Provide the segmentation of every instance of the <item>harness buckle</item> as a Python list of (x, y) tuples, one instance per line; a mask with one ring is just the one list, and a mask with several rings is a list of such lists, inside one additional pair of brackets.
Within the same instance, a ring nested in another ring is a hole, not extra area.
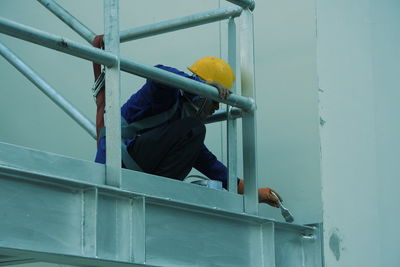
[(105, 83), (105, 70), (103, 69), (101, 73), (94, 83), (92, 87), (92, 91), (94, 99), (95, 103), (96, 102), (96, 98), (101, 89), (104, 87)]

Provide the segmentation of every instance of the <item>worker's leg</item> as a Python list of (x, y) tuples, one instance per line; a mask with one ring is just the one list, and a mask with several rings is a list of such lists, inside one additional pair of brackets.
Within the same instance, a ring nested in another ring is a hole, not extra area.
[(129, 153), (138, 164), (142, 168), (144, 172), (171, 178), (181, 180), (183, 180), (190, 171), (199, 154), (201, 148), (204, 141), (205, 133), (205, 126), (199, 120), (192, 118), (186, 118), (181, 120), (175, 121), (163, 127), (158, 128), (145, 133), (137, 138), (135, 142), (131, 144), (128, 148)]

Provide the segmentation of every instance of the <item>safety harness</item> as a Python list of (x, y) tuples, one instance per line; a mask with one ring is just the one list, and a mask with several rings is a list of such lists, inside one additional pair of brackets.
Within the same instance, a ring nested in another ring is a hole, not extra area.
[[(146, 129), (150, 129), (160, 125), (168, 121), (177, 111), (179, 102), (177, 101), (171, 108), (164, 112), (143, 119), (135, 122), (129, 123), (121, 116), (121, 155), (123, 164), (129, 169), (141, 171), (142, 170), (132, 157), (128, 153), (126, 144), (128, 140), (135, 139), (138, 133)], [(97, 105), (96, 122), (97, 143), (98, 145), (101, 138), (105, 137), (106, 130), (104, 126), (105, 100), (105, 70), (101, 71), (101, 65), (93, 62), (93, 66), (95, 81), (92, 88), (93, 96)], [(99, 48), (104, 49), (103, 39), (103, 35), (99, 35), (94, 38), (93, 46)]]
[[(129, 169), (143, 171), (129, 154), (127, 150), (127, 140), (131, 140), (137, 137), (143, 130), (154, 128), (166, 122), (172, 118), (178, 109), (179, 101), (176, 101), (174, 105), (166, 111), (143, 119), (135, 122), (129, 123), (121, 116), (121, 155), (124, 166)], [(104, 126), (105, 100), (105, 69), (101, 70), (101, 64), (93, 63), (94, 76), (95, 80), (92, 90), (95, 101), (97, 106), (96, 121), (97, 145), (98, 145), (101, 138), (105, 137), (106, 130)], [(211, 105), (211, 100), (201, 97), (196, 97), (192, 101), (182, 90), (181, 92), (183, 99), (180, 117), (195, 117), (201, 120), (205, 120), (206, 117), (204, 111), (207, 105)], [(92, 45), (97, 48), (104, 49), (103, 36), (105, 35), (97, 35), (94, 39)]]

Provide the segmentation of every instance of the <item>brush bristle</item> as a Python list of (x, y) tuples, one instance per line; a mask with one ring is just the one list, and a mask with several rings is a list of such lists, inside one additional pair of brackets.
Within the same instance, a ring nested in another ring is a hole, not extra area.
[(281, 211), (282, 215), (284, 218), (286, 222), (290, 222), (290, 223), (294, 221), (294, 218), (293, 217), (287, 209), (283, 208), (281, 208)]

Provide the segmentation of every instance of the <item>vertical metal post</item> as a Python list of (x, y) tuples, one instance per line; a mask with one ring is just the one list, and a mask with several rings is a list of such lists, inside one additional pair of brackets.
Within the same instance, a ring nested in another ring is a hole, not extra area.
[(275, 230), (274, 223), (270, 222), (268, 223), (261, 224), (260, 228), (261, 234), (261, 252), (262, 266), (265, 267), (270, 267), (275, 266)]
[(140, 263), (144, 264), (146, 259), (145, 248), (146, 237), (145, 228), (145, 197), (137, 197), (132, 200), (132, 215), (133, 219), (132, 221), (133, 225), (132, 226), (133, 230), (131, 240), (132, 238), (132, 250), (133, 258), (135, 263)]
[[(256, 133), (256, 115), (254, 111), (244, 112), (242, 119), (243, 137), (243, 157), (244, 179), (244, 211), (247, 213), (258, 215), (258, 201), (257, 178), (257, 156)], [(240, 33), (240, 48), (241, 64), (240, 68), (241, 74), (241, 83), (242, 95), (255, 99), (255, 79), (254, 48), (254, 36), (253, 13), (248, 9), (244, 9), (241, 16)]]
[[(230, 111), (232, 107), (228, 105), (227, 108), (227, 138), (228, 142), (227, 146), (228, 178), (228, 191), (236, 193), (237, 191), (237, 138), (236, 123), (236, 119), (232, 118)], [(233, 17), (228, 20), (228, 62), (233, 69), (236, 77), (236, 65), (237, 61), (236, 54), (236, 25)], [(232, 92), (236, 94), (236, 80), (231, 89)]]
[(87, 257), (97, 257), (97, 221), (98, 199), (98, 191), (96, 187), (84, 190), (82, 199), (83, 203), (83, 253)]
[(116, 198), (116, 259), (119, 260), (132, 262), (132, 255), (131, 244), (132, 234), (130, 234), (132, 231), (132, 204), (130, 198)]
[(104, 9), (105, 31), (104, 41), (105, 45), (105, 50), (112, 53), (118, 57), (118, 63), (111, 67), (106, 67), (106, 75), (105, 77), (106, 91), (105, 124), (106, 128), (106, 184), (119, 187), (121, 183), (121, 131), (120, 124), (121, 120), (120, 113), (120, 74), (119, 51), (119, 0), (104, 0)]

